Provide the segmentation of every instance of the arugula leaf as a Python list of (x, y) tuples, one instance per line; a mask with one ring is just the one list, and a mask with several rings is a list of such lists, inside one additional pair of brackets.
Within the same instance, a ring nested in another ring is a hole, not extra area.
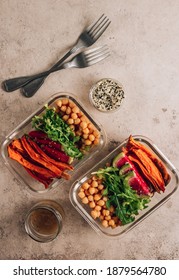
[(119, 173), (119, 169), (114, 167), (108, 167), (101, 169), (96, 172), (92, 173), (103, 179), (103, 184), (104, 182), (105, 188), (103, 194), (104, 195), (108, 197), (108, 199), (106, 203), (108, 210), (112, 205), (115, 209), (115, 213), (119, 218), (123, 225), (133, 222), (135, 219), (135, 215), (139, 214), (139, 210), (146, 208), (150, 200), (147, 196), (138, 195), (136, 191), (132, 189), (125, 177), (125, 175), (120, 175)]
[(83, 155), (81, 151), (75, 146), (75, 143), (79, 141), (79, 135), (77, 138), (69, 126), (64, 121), (60, 116), (60, 115), (56, 113), (55, 108), (50, 108), (46, 105), (46, 110), (44, 114), (41, 116), (35, 116), (32, 120), (32, 126), (39, 130), (43, 131), (43, 132), (47, 133), (48, 137), (54, 141), (57, 141), (63, 146), (65, 153), (71, 157), (80, 159)]

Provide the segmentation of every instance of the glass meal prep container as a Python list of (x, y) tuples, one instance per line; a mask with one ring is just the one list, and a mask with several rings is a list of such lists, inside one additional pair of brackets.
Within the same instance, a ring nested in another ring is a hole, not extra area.
[(128, 139), (127, 139), (122, 143), (84, 175), (79, 178), (72, 186), (70, 190), (70, 199), (72, 204), (75, 208), (97, 233), (107, 237), (116, 237), (122, 236), (133, 228), (163, 204), (174, 194), (178, 187), (179, 177), (178, 173), (176, 169), (172, 164), (151, 140), (146, 137), (137, 135), (132, 137), (150, 149), (151, 149), (154, 154), (164, 163), (171, 178), (170, 181), (166, 187), (165, 192), (160, 194), (156, 192), (153, 196), (148, 204), (148, 207), (140, 211), (138, 215), (135, 216), (135, 221), (128, 224), (122, 226), (118, 226), (114, 229), (110, 227), (106, 228), (102, 225), (99, 218), (93, 219), (90, 213), (92, 209), (87, 204), (83, 204), (79, 196), (78, 197), (79, 190), (83, 183), (90, 179), (93, 176), (92, 173), (97, 171), (101, 168), (105, 167), (107, 163), (111, 162), (114, 158), (116, 156), (122, 151), (122, 147), (126, 146)]
[(17, 139), (28, 133), (32, 130), (35, 130), (32, 127), (32, 120), (34, 116), (41, 116), (45, 112), (46, 106), (52, 108), (56, 107), (55, 105), (57, 100), (67, 99), (75, 104), (94, 127), (98, 131), (100, 136), (98, 144), (91, 147), (88, 152), (84, 155), (82, 159), (75, 159), (72, 163), (73, 168), (74, 166), (74, 171), (67, 171), (71, 175), (71, 179), (78, 169), (86, 162), (91, 158), (95, 156), (105, 145), (106, 141), (106, 136), (104, 131), (101, 125), (96, 122), (87, 112), (82, 105), (73, 94), (69, 93), (58, 93), (51, 96), (51, 98), (47, 100), (41, 108), (36, 111), (26, 119), (19, 125), (10, 133), (6, 136), (4, 141), (1, 147), (1, 151), (5, 164), (8, 168), (18, 180), (27, 186), (32, 191), (40, 193), (44, 193), (66, 182), (66, 180), (62, 178), (54, 178), (52, 182), (49, 187), (45, 189), (44, 185), (33, 178), (28, 174), (24, 167), (13, 159), (9, 158), (7, 148), (10, 143), (15, 139)]

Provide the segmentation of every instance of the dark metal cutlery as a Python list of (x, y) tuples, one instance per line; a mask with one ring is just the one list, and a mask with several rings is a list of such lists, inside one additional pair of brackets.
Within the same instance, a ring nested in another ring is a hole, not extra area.
[[(75, 45), (65, 54), (63, 58), (62, 58), (52, 67), (49, 70), (42, 73), (30, 76), (19, 77), (7, 80), (3, 82), (3, 87), (5, 91), (9, 92), (13, 91), (22, 87), (22, 93), (27, 97), (32, 97), (42, 85), (44, 82), (46, 77), (51, 73), (57, 71), (61, 69), (65, 69), (60, 67), (67, 58), (81, 49), (86, 48), (90, 46), (96, 42), (98, 38), (102, 35), (107, 28), (111, 22), (107, 17), (103, 14), (96, 22), (92, 24), (83, 31), (80, 35)], [(84, 55), (85, 51), (82, 55), (83, 56)]]

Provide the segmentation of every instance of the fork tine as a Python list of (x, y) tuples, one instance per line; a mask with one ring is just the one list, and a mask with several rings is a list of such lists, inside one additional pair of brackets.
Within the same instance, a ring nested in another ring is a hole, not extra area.
[(93, 32), (90, 34), (93, 39), (96, 40), (98, 39), (107, 28), (110, 24), (112, 22), (108, 20), (110, 19), (106, 19), (105, 23), (104, 21), (103, 24), (98, 27), (98, 29), (95, 29), (95, 32)]
[(91, 57), (86, 57), (86, 59), (87, 63), (93, 60), (95, 60), (95, 59), (100, 57), (109, 53), (109, 50), (105, 50), (105, 51), (89, 56)]
[(93, 26), (88, 32), (89, 34), (93, 33), (96, 29), (100, 27), (107, 18), (108, 17), (103, 14), (103, 17), (102, 17), (97, 21), (95, 25), (93, 25)]
[(90, 28), (92, 29), (88, 31), (88, 34), (92, 36), (93, 35), (99, 30), (106, 24), (106, 22), (110, 21), (109, 20), (106, 15), (100, 22), (99, 20), (99, 23), (94, 26), (96, 27)]
[(84, 50), (84, 53), (86, 56), (92, 54), (96, 53), (94, 52), (99, 52), (101, 50), (105, 48), (109, 48), (108, 47), (107, 45), (102, 45), (104, 46), (101, 46), (94, 48), (88, 50), (88, 48), (85, 52)]
[(96, 57), (105, 53), (110, 50), (108, 49), (107, 45), (104, 45), (104, 46), (96, 48), (92, 50), (85, 52), (85, 56), (86, 60), (90, 60), (92, 58)]
[(88, 66), (90, 66), (99, 62), (103, 60), (109, 56), (110, 54), (108, 51), (107, 53), (99, 56), (88, 62)]
[(88, 27), (87, 27), (86, 31), (89, 32), (93, 29), (104, 16), (104, 14), (102, 14), (98, 20), (94, 23), (93, 23)]

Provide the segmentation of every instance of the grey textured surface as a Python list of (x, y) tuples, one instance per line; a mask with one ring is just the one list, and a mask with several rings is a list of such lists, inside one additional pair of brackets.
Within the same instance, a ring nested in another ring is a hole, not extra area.
[[(178, 35), (179, 25), (179, 0), (145, 0), (141, 1), (103, 0), (68, 0), (60, 1), (54, 0), (0, 0), (0, 82), (8, 78), (36, 73), (47, 68), (68, 50), (84, 27), (104, 13), (113, 21), (108, 30), (95, 45), (107, 44), (111, 50), (111, 56), (106, 60), (90, 68), (65, 70), (51, 75), (33, 98), (27, 99), (20, 94), (19, 90), (12, 93), (7, 93), (0, 89), (1, 101), (0, 111), (1, 127), (0, 134), (1, 140), (23, 120), (41, 105), (54, 93), (64, 91), (76, 94), (92, 116), (105, 127), (109, 142), (106, 152), (131, 134), (140, 134), (151, 138), (178, 169), (179, 167), (179, 100), (179, 39)], [(40, 199), (47, 196), (36, 195), (30, 192), (13, 177), (1, 159), (0, 168), (1, 172), (0, 195), (1, 199), (0, 230), (0, 259), (179, 259), (179, 208), (178, 203), (179, 191), (169, 201), (149, 217), (141, 224), (121, 239), (113, 240), (100, 238), (71, 205), (68, 196), (70, 184), (48, 193), (48, 197), (61, 202), (66, 213), (66, 221), (62, 232), (56, 240), (47, 244), (39, 244), (29, 238), (24, 232), (24, 217), (30, 206)], [(124, 86), (126, 94), (126, 99), (123, 107), (116, 113), (108, 115), (96, 111), (89, 103), (88, 92), (93, 83), (104, 77), (110, 77), (119, 80)]]

